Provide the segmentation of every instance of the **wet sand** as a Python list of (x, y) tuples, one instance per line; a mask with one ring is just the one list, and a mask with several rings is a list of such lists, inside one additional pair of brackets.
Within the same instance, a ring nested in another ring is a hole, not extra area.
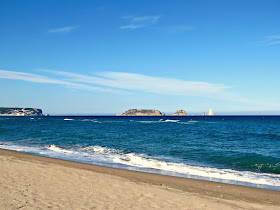
[(227, 184), (154, 174), (110, 168), (44, 157), (0, 149), (0, 209), (45, 209), (49, 208), (60, 209), (150, 209), (154, 208), (163, 209), (280, 209), (280, 192), (235, 185)]

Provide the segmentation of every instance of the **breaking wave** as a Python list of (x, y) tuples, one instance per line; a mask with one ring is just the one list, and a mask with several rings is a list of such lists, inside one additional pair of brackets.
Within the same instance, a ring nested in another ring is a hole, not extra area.
[(175, 161), (166, 161), (159, 157), (154, 157), (141, 154), (130, 153), (123, 150), (95, 145), (95, 146), (82, 147), (80, 146), (68, 148), (55, 145), (49, 145), (44, 147), (17, 145), (2, 143), (0, 141), (0, 148), (5, 149), (23, 152), (51, 157), (93, 164), (124, 168), (125, 169), (131, 169), (149, 172), (193, 178), (236, 184), (245, 183), (256, 185), (260, 185), (276, 187), (280, 189), (280, 174), (261, 173), (249, 171), (240, 171), (231, 169), (197, 166), (190, 165), (183, 163), (179, 163)]

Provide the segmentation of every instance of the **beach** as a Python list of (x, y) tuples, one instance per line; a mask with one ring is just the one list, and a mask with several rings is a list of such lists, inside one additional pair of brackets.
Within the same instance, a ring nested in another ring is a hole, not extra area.
[(0, 166), (1, 170), (0, 183), (0, 209), (45, 209), (49, 208), (60, 209), (150, 209), (154, 208), (163, 209), (280, 209), (280, 192), (234, 185), (190, 179), (140, 172), (111, 168), (44, 157), (6, 150), (0, 150)]

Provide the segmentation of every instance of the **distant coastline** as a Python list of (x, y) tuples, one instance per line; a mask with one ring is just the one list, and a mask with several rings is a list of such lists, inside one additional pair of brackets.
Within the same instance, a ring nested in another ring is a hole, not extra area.
[[(215, 116), (229, 116), (227, 117), (236, 116), (280, 116), (280, 113), (275, 112), (275, 114), (272, 112), (250, 112), (250, 111), (242, 113), (236, 112), (238, 113), (230, 112), (220, 112), (217, 114), (212, 111), (212, 115), (207, 114), (204, 111), (201, 115), (199, 112), (189, 113), (183, 110), (178, 110), (174, 113), (167, 113), (152, 109), (130, 109), (120, 114), (110, 113), (61, 113), (63, 114), (57, 113), (51, 114), (51, 116), (55, 117), (69, 116), (82, 117), (88, 116), (89, 117), (120, 117), (118, 116), (125, 117), (180, 117), (192, 117)], [(0, 107), (0, 117), (15, 117), (34, 116), (32, 117), (41, 116), (50, 116), (49, 114), (43, 114), (42, 109), (36, 108), (30, 108), (10, 107)], [(142, 112), (138, 111), (138, 114), (134, 114), (130, 110), (145, 110)], [(150, 114), (143, 113), (145, 112), (150, 113)], [(153, 111), (156, 111), (154, 115)]]

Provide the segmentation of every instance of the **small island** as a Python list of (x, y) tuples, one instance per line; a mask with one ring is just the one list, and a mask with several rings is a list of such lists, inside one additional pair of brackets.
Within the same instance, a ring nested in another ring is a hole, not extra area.
[(118, 116), (163, 116), (166, 114), (163, 112), (161, 112), (157, 110), (141, 109), (130, 109), (120, 114), (115, 115)]
[(189, 116), (188, 113), (183, 110), (177, 110), (176, 112), (171, 115), (172, 116)]
[(202, 116), (214, 116), (215, 115), (213, 109), (210, 109), (208, 115), (204, 112), (203, 112)]
[(16, 108), (4, 107), (0, 107), (0, 116), (43, 116), (42, 111), (41, 109), (33, 108)]

